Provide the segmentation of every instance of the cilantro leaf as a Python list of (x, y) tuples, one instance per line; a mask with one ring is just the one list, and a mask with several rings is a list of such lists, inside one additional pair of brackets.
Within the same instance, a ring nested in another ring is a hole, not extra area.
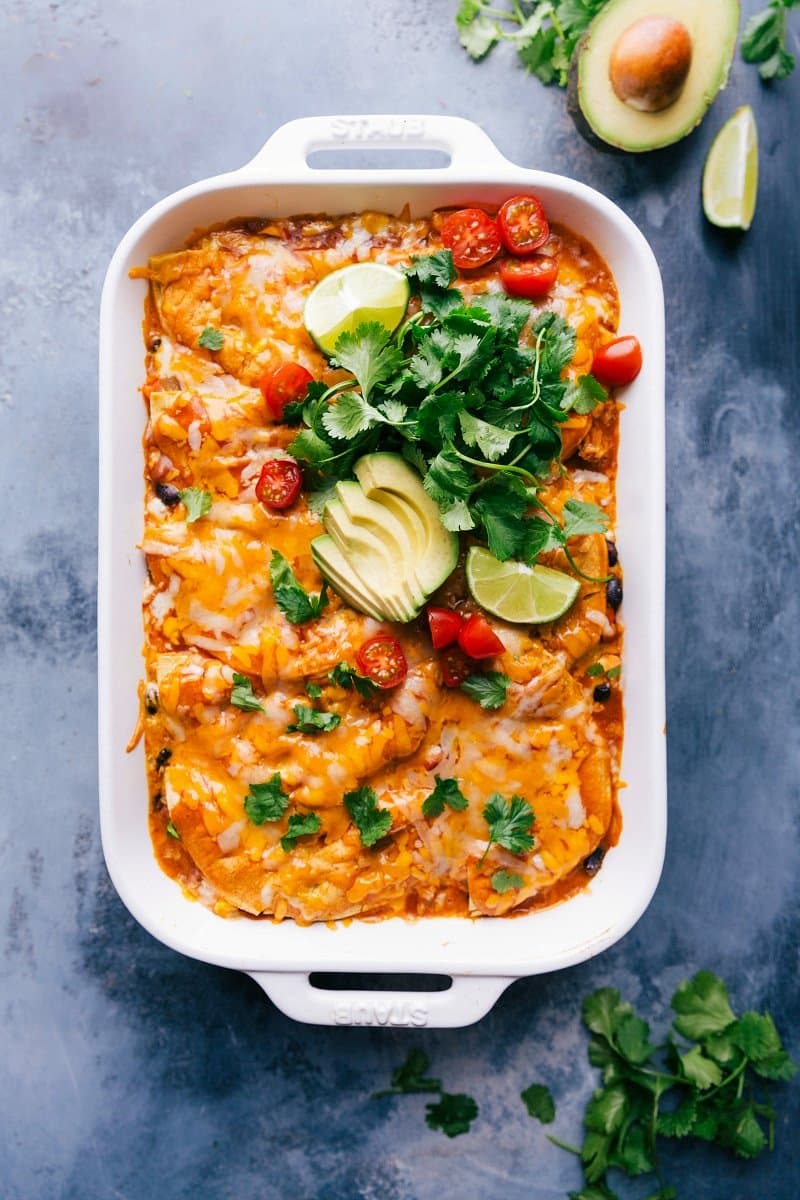
[(500, 35), (497, 24), (484, 15), (478, 15), (467, 23), (465, 22), (460, 24), (459, 39), (460, 43), (474, 61), (479, 61), (486, 56), (499, 39)]
[(306, 692), (310, 699), (315, 700), (321, 698), (324, 689), (318, 684), (310, 681), (306, 686)]
[(719, 1066), (711, 1059), (706, 1057), (699, 1046), (693, 1046), (691, 1050), (679, 1056), (683, 1075), (701, 1091), (720, 1084), (722, 1077), (722, 1072)]
[(504, 894), (509, 891), (518, 888), (522, 886), (524, 881), (520, 875), (514, 872), (506, 870), (498, 870), (491, 876), (491, 886), (493, 890), (499, 894)]
[(577, 333), (562, 317), (551, 311), (540, 314), (533, 325), (532, 330), (538, 341), (540, 350), (540, 370), (543, 375), (558, 377), (563, 370), (574, 358), (577, 342)]
[(485, 532), (490, 552), (501, 561), (514, 557), (522, 547), (525, 539), (525, 523), (521, 519), (529, 506), (529, 500), (524, 486), (517, 477), (506, 476), (491, 481), (484, 486), (479, 499), (473, 503), (471, 510), (478, 519)]
[(689, 1039), (701, 1038), (722, 1031), (734, 1022), (735, 1016), (730, 1006), (727, 988), (719, 978), (709, 971), (701, 970), (691, 980), (681, 983), (672, 999), (672, 1008), (678, 1014), (673, 1023), (676, 1030)]
[(422, 813), (426, 818), (431, 819), (441, 815), (446, 805), (454, 811), (464, 811), (468, 806), (468, 801), (461, 791), (457, 780), (453, 778), (440, 778), (436, 780), (434, 789), (424, 800), (422, 806)]
[(499, 709), (506, 701), (511, 681), (503, 672), (492, 671), (481, 674), (474, 674), (467, 677), (460, 686), (461, 690), (472, 699), (478, 702), (483, 709), (490, 710)]
[(358, 382), (364, 399), (368, 400), (372, 391), (377, 385), (386, 381), (400, 369), (404, 361), (403, 352), (390, 341), (391, 334), (378, 321), (359, 324), (354, 331), (342, 333), (336, 341), (332, 363), (350, 372)]
[(595, 1091), (587, 1106), (584, 1118), (584, 1122), (587, 1128), (601, 1134), (612, 1134), (622, 1126), (629, 1112), (629, 1099), (626, 1086), (621, 1083)]
[(463, 439), (468, 446), (478, 446), (486, 459), (491, 462), (496, 462), (506, 454), (520, 431), (510, 431), (491, 424), (462, 409), (459, 414), (460, 426)]
[(600, 1035), (613, 1045), (616, 1029), (620, 1020), (632, 1012), (630, 1004), (622, 1001), (618, 990), (604, 987), (585, 997), (582, 1006), (582, 1012), (584, 1023), (590, 1031)]
[(430, 1063), (427, 1055), (421, 1049), (413, 1049), (409, 1053), (404, 1063), (393, 1071), (391, 1078), (391, 1087), (373, 1094), (373, 1098), (397, 1094), (415, 1094), (437, 1092), (441, 1092), (441, 1081), (436, 1078), (426, 1076)]
[(232, 705), (244, 711), (264, 711), (263, 706), (254, 694), (252, 682), (248, 676), (234, 672), (233, 677), (234, 685), (231, 692), (230, 701)]
[(279, 551), (273, 549), (270, 562), (270, 577), (276, 604), (291, 623), (301, 624), (318, 617), (329, 603), (327, 592), (327, 584), (323, 581), (321, 590), (318, 596), (309, 595), (300, 584), (287, 560)]
[(287, 732), (300, 732), (308, 734), (315, 734), (332, 731), (338, 727), (341, 722), (341, 716), (337, 713), (321, 711), (304, 704), (298, 704), (293, 707), (295, 722), (287, 726)]
[(657, 1120), (657, 1131), (665, 1137), (684, 1138), (691, 1132), (697, 1116), (698, 1106), (697, 1099), (693, 1093), (689, 1093), (674, 1110), (660, 1113)]
[(474, 486), (474, 481), (460, 460), (452, 443), (446, 442), (443, 448), (431, 461), (423, 481), (423, 485), (431, 498), (439, 504), (447, 504), (456, 499), (464, 499), (468, 498)]
[(299, 838), (312, 835), (318, 832), (321, 827), (321, 820), (318, 814), (309, 812), (304, 814), (294, 813), (289, 816), (287, 831), (280, 839), (281, 846), (284, 851), (288, 852), (294, 849)]
[(542, 1084), (534, 1083), (521, 1092), (521, 1097), (529, 1115), (543, 1124), (551, 1124), (555, 1118), (555, 1105), (549, 1089)]
[(451, 532), (465, 531), (475, 528), (475, 521), (465, 500), (454, 500), (447, 503), (440, 502), (440, 519), (444, 527)]
[(626, 1060), (633, 1064), (642, 1064), (652, 1055), (654, 1048), (649, 1041), (650, 1030), (647, 1023), (632, 1013), (628, 1013), (620, 1016), (616, 1024), (615, 1035), (615, 1041), (616, 1047)]
[(356, 670), (344, 662), (339, 662), (328, 674), (328, 679), (333, 684), (349, 691), (355, 689), (363, 698), (370, 698), (380, 691), (379, 687), (374, 681), (367, 677), (359, 674)]
[(389, 832), (392, 822), (392, 814), (389, 810), (378, 808), (376, 791), (368, 786), (362, 786), (345, 794), (343, 798), (346, 809), (358, 830), (362, 846), (370, 847)]
[(244, 801), (244, 809), (251, 822), (256, 825), (280, 820), (284, 814), (289, 803), (289, 797), (283, 789), (280, 773), (275, 772), (269, 781), (262, 783), (254, 783), (250, 785), (248, 793)]
[(566, 540), (573, 537), (605, 532), (609, 524), (609, 517), (602, 509), (593, 504), (571, 499), (566, 502), (563, 511), (563, 534)]
[(182, 840), (179, 832), (171, 819), (167, 821), (166, 830), (169, 837), (179, 841)]
[(186, 508), (186, 524), (193, 523), (205, 516), (210, 512), (212, 505), (212, 497), (210, 493), (202, 489), (191, 487), (180, 491), (180, 498)]
[(484, 859), (492, 844), (497, 844), (514, 854), (521, 855), (530, 851), (534, 846), (535, 838), (529, 831), (535, 820), (534, 813), (529, 803), (515, 793), (510, 799), (499, 793), (494, 793), (489, 799), (482, 814), (489, 827), (489, 842), (483, 856)]
[(593, 375), (587, 374), (579, 377), (577, 381), (568, 384), (561, 402), (561, 407), (566, 411), (571, 411), (584, 416), (594, 411), (598, 404), (607, 400), (609, 394), (606, 390)]
[(314, 429), (304, 427), (287, 447), (287, 452), (299, 461), (313, 467), (319, 468), (330, 462), (334, 456), (334, 451), (330, 444), (319, 435)]
[(457, 278), (457, 272), (451, 251), (445, 249), (429, 255), (417, 256), (412, 257), (411, 264), (406, 270), (406, 274), (413, 285), (433, 284), (442, 288), (448, 288)]
[(328, 408), (321, 419), (326, 432), (333, 438), (348, 441), (386, 421), (384, 415), (366, 401), (358, 391), (347, 391), (340, 394)]
[(219, 351), (222, 347), (224, 343), (224, 335), (218, 330), (210, 326), (206, 326), (201, 332), (198, 338), (198, 346), (214, 351)]
[(787, 9), (797, 6), (797, 0), (772, 0), (767, 8), (757, 13), (748, 20), (742, 34), (741, 51), (744, 61), (753, 64), (759, 64), (759, 74), (763, 80), (783, 79), (792, 73), (796, 61), (786, 47), (787, 34), (786, 23)]
[(526, 520), (523, 527), (520, 553), (523, 560), (529, 564), (533, 563), (540, 554), (562, 547), (565, 540), (562, 528), (555, 522), (547, 521), (540, 517), (535, 516)]
[(454, 1094), (442, 1092), (437, 1102), (426, 1105), (426, 1124), (433, 1130), (439, 1129), (449, 1137), (454, 1137), (469, 1131), (472, 1122), (477, 1118), (479, 1110), (474, 1098), (462, 1093)]
[(769, 1014), (761, 1014), (749, 1011), (743, 1014), (730, 1029), (729, 1034), (732, 1042), (751, 1060), (760, 1060), (782, 1050), (781, 1040), (772, 1018)]

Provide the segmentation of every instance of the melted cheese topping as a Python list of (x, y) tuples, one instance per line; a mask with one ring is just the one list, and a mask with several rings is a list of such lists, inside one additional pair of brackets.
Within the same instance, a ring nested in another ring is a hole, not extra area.
[[(269, 512), (256, 500), (255, 485), (265, 460), (283, 453), (295, 432), (272, 421), (256, 383), (263, 370), (297, 361), (326, 382), (337, 378), (301, 324), (304, 299), (321, 277), (341, 265), (371, 259), (405, 266), (413, 255), (438, 250), (441, 214), (415, 221), (368, 212), (357, 216), (243, 222), (201, 235), (185, 250), (155, 257), (143, 272), (152, 284), (145, 317), (148, 423), (144, 443), (148, 486), (143, 541), (150, 576), (144, 599), (147, 677), (145, 727), (154, 844), (162, 867), (223, 916), (238, 912), (309, 922), (359, 916), (470, 914), (501, 915), (553, 902), (588, 881), (580, 865), (599, 845), (612, 845), (620, 826), (614, 801), (623, 722), (618, 689), (606, 705), (592, 702), (596, 679), (585, 672), (602, 648), (606, 666), (618, 664), (622, 633), (600, 585), (583, 581), (577, 604), (550, 628), (497, 627), (508, 651), (492, 665), (512, 679), (506, 704), (494, 713), (441, 684), (440, 668), (421, 623), (393, 627), (410, 665), (403, 685), (369, 700), (329, 684), (326, 675), (340, 661), (352, 663), (361, 644), (383, 627), (333, 597), (320, 618), (303, 625), (291, 625), (273, 601), (268, 569), (271, 552), (279, 549), (309, 592), (322, 586), (309, 547), (323, 527), (302, 499), (287, 512)], [(570, 375), (588, 372), (594, 349), (617, 329), (617, 290), (603, 262), (585, 241), (557, 226), (545, 251), (559, 255), (559, 284), (540, 306), (557, 310), (578, 330), (578, 347)], [(571, 496), (602, 505), (613, 523), (618, 410), (612, 399), (589, 417), (574, 416), (564, 425), (564, 473), (553, 471), (545, 501), (557, 513)], [(495, 846), (484, 856), (489, 831), (481, 812), (492, 792), (525, 796), (535, 810), (534, 851), (522, 858)], [(368, 784), (392, 816), (391, 832), (371, 849), (364, 848), (342, 801), (346, 791)], [(286, 731), (310, 681), (325, 685), (322, 707), (341, 716), (338, 728), (317, 736)], [(279, 772), (290, 803), (283, 820), (255, 825), (244, 810), (248, 789)], [(156, 496), (156, 483), (210, 491), (213, 505), (205, 518), (187, 525), (183, 505), (169, 507)], [(456, 777), (470, 805), (428, 820), (421, 810), (438, 777)], [(586, 575), (608, 574), (606, 540), (597, 534), (572, 543), (574, 557)], [(320, 831), (286, 851), (280, 845), (290, 814), (318, 813)], [(263, 711), (242, 711), (230, 704), (235, 671), (253, 680)], [(461, 567), (438, 593), (438, 601), (471, 609)], [(468, 297), (501, 287), (493, 265), (458, 283)], [(210, 325), (224, 334), (223, 348), (214, 355), (198, 347), (199, 334)], [(515, 872), (523, 885), (499, 895), (490, 883), (498, 868)], [(552, 554), (550, 563), (568, 571), (563, 555)]]

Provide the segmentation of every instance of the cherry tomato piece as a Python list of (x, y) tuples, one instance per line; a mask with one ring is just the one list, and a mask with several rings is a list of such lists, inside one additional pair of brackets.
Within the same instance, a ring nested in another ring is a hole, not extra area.
[(399, 641), (391, 635), (381, 634), (370, 639), (363, 644), (356, 655), (356, 664), (360, 673), (368, 677), (380, 688), (385, 690), (393, 688), (403, 682), (408, 672), (408, 664)]
[(549, 293), (556, 281), (558, 274), (558, 263), (555, 258), (539, 255), (526, 258), (504, 260), (500, 265), (500, 278), (506, 292), (511, 295), (531, 299), (537, 299)]
[(630, 383), (636, 378), (642, 368), (642, 349), (636, 336), (628, 335), (616, 339), (602, 347), (595, 353), (592, 366), (592, 373), (605, 387), (620, 387)]
[(295, 460), (290, 458), (274, 458), (267, 461), (262, 468), (255, 490), (258, 500), (267, 507), (276, 510), (286, 509), (295, 501), (300, 491), (303, 481), (302, 470)]
[(473, 659), (480, 659), (492, 657), (505, 652), (505, 646), (482, 614), (474, 613), (466, 620), (458, 636), (458, 643), (461, 649)]
[(472, 269), (486, 265), (499, 253), (501, 246), (500, 235), (495, 221), (480, 209), (466, 208), (451, 214), (446, 218), (442, 226), (441, 235), (444, 246), (451, 250), (455, 266), (461, 269)]
[(313, 380), (312, 374), (298, 363), (285, 363), (276, 369), (264, 372), (258, 381), (258, 385), (264, 396), (267, 407), (274, 420), (279, 421), (283, 419), (285, 405), (289, 403), (302, 399), (308, 386)]
[(549, 226), (542, 204), (536, 197), (528, 195), (518, 195), (507, 200), (500, 208), (497, 221), (502, 242), (506, 249), (514, 255), (523, 256), (536, 251), (548, 240), (550, 233)]
[(472, 667), (469, 659), (458, 646), (452, 645), (444, 651), (439, 660), (443, 685), (449, 688), (458, 688), (472, 672)]
[(430, 606), (427, 610), (427, 616), (432, 642), (435, 649), (441, 649), (450, 645), (455, 642), (464, 623), (464, 618), (458, 613), (450, 609)]

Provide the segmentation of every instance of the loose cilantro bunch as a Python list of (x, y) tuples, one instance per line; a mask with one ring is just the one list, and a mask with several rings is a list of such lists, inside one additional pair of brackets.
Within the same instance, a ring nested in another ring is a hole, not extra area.
[(553, 311), (535, 317), (531, 302), (491, 293), (468, 305), (453, 284), (457, 276), (449, 250), (413, 260), (407, 275), (422, 305), (393, 338), (379, 323), (365, 323), (338, 338), (333, 363), (351, 375), (326, 390), (322, 384), (310, 385), (302, 411), (303, 425), (288, 451), (303, 463), (316, 491), (314, 504), (321, 509), (337, 481), (350, 477), (357, 457), (378, 450), (400, 453), (422, 473), (425, 490), (439, 506), (443, 523), (450, 531), (475, 531), (498, 559), (519, 558), (531, 564), (543, 550), (565, 545), (569, 537), (606, 528), (606, 517), (595, 506), (568, 502), (563, 528), (539, 501), (540, 482), (562, 450), (560, 427), (572, 412), (589, 413), (607, 394), (591, 375), (569, 383), (560, 376), (575, 354), (576, 332)]
[(515, 46), (522, 65), (546, 84), (555, 83), (562, 87), (566, 86), (571, 58), (579, 40), (592, 20), (609, 0), (512, 0), (508, 11), (489, 0), (461, 0), (456, 15), (460, 43), (472, 59), (480, 60), (500, 41), (509, 42)]
[(615, 1167), (632, 1176), (655, 1172), (659, 1180), (658, 1200), (669, 1200), (677, 1193), (661, 1179), (657, 1155), (657, 1137), (709, 1140), (743, 1158), (754, 1158), (773, 1145), (776, 1115), (772, 1105), (759, 1095), (758, 1080), (789, 1080), (796, 1071), (770, 1015), (748, 1012), (737, 1018), (731, 1007), (725, 983), (709, 971), (702, 971), (680, 985), (671, 1000), (675, 1015), (671, 1031), (662, 1047), (651, 1045), (649, 1026), (614, 989), (604, 988), (588, 996), (583, 1003), (583, 1020), (590, 1032), (589, 1061), (602, 1072), (603, 1086), (592, 1095), (584, 1115), (585, 1135), (581, 1149), (550, 1139), (580, 1155), (587, 1187), (570, 1194), (571, 1200), (617, 1200), (607, 1181), (607, 1170)]

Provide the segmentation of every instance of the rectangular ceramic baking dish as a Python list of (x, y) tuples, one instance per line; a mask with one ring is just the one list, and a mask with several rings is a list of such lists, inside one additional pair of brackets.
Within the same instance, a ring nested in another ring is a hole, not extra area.
[[(463, 119), (439, 116), (354, 116), (300, 119), (280, 127), (246, 167), (182, 188), (147, 211), (123, 238), (108, 268), (102, 299), (100, 339), (99, 783), (103, 849), (111, 878), (131, 914), (158, 939), (185, 955), (252, 974), (278, 1007), (294, 1019), (324, 1024), (464, 1026), (481, 1018), (514, 978), (548, 972), (588, 959), (618, 941), (644, 913), (660, 877), (666, 836), (664, 653), (664, 322), (660, 273), (647, 241), (626, 215), (605, 197), (576, 181), (515, 165), (502, 156), (481, 128)], [(551, 908), (513, 919), (424, 919), (313, 925), (219, 918), (200, 903), (189, 901), (156, 864), (149, 837), (143, 747), (129, 754), (124, 750), (137, 719), (137, 685), (143, 674), (141, 596), (146, 571), (137, 544), (141, 536), (143, 488), (141, 442), (144, 427), (142, 317), (146, 283), (128, 278), (129, 269), (182, 244), (192, 231), (232, 217), (378, 209), (396, 213), (408, 204), (414, 217), (445, 205), (495, 205), (516, 192), (535, 192), (551, 218), (588, 237), (611, 267), (621, 299), (620, 329), (638, 336), (644, 350), (643, 372), (627, 390), (621, 424), (617, 540), (625, 573), (625, 734), (622, 770), (623, 834), (586, 890)], [(447, 167), (379, 170), (313, 169), (306, 160), (313, 151), (335, 148), (442, 150), (451, 159)], [(330, 991), (311, 984), (311, 972), (448, 975), (453, 983), (446, 991)]]

